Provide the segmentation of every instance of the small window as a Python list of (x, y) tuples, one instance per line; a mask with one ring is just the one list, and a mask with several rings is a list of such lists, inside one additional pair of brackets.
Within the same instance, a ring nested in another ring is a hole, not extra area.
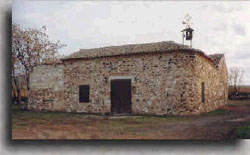
[(89, 85), (80, 85), (79, 88), (79, 101), (80, 103), (84, 103), (89, 102)]
[(206, 102), (205, 101), (205, 84), (206, 83), (202, 82), (202, 103)]

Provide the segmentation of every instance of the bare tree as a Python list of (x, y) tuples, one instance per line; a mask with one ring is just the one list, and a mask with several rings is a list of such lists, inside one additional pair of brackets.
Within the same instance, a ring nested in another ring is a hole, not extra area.
[(231, 87), (233, 87), (233, 89), (234, 93), (239, 92), (239, 87), (242, 83), (243, 82), (244, 70), (240, 67), (231, 67), (229, 70), (228, 82)]
[[(40, 63), (50, 62), (51, 63), (59, 61), (59, 56), (58, 50), (63, 47), (67, 45), (59, 43), (59, 41), (53, 42), (49, 40), (49, 36), (46, 33), (46, 27), (44, 26), (40, 29), (35, 29), (29, 28), (23, 29), (18, 25), (13, 23), (12, 28), (12, 52), (15, 57), (16, 61), (12, 63), (15, 63), (20, 65), (23, 67), (21, 67), (26, 76), (27, 88), (29, 91), (29, 82), (30, 74), (35, 66)], [(13, 69), (15, 69), (14, 66)]]

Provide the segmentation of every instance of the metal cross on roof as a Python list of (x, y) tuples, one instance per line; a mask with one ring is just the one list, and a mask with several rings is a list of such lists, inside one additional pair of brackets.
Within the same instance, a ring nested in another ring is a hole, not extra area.
[(188, 14), (186, 14), (184, 18), (184, 21), (181, 23), (187, 26), (185, 27), (188, 27), (193, 24), (191, 21), (192, 17)]
[(184, 44), (184, 40), (189, 41), (190, 41), (190, 47), (192, 47), (192, 43), (193, 33), (194, 29), (193, 29), (189, 26), (194, 23), (191, 22), (192, 17), (188, 14), (186, 14), (184, 18), (184, 21), (181, 23), (185, 25), (185, 29), (184, 29), (180, 32), (182, 32), (183, 46)]

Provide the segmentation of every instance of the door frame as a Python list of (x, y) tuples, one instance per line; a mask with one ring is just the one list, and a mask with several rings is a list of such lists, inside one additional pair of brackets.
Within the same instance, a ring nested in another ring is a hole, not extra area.
[(133, 112), (133, 101), (134, 103), (133, 99), (134, 101), (133, 96), (133, 89), (135, 80), (135, 76), (109, 76), (108, 81), (109, 90), (110, 104), (110, 114), (112, 114), (111, 105), (112, 107), (111, 95), (112, 91), (111, 93), (111, 80), (117, 80), (121, 79), (121, 80), (125, 79), (123, 80), (130, 79), (131, 81), (131, 112), (130, 114), (134, 113)]

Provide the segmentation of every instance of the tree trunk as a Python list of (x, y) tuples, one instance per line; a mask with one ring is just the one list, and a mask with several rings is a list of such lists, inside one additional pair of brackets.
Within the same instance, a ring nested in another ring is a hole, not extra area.
[(237, 85), (235, 83), (234, 88), (234, 93), (237, 93)]
[[(21, 94), (19, 84), (16, 78), (14, 76), (13, 78), (15, 85), (17, 93), (17, 99), (16, 97), (17, 101), (16, 99), (18, 105), (19, 103), (20, 105), (21, 98)], [(16, 96), (16, 95), (15, 94), (15, 96)]]
[(15, 88), (14, 85), (14, 83), (12, 83), (12, 103), (16, 101), (17, 97), (17, 91), (13, 88)]
[(17, 88), (17, 104), (20, 104), (21, 102), (21, 93), (20, 88)]
[(29, 73), (30, 72), (26, 73), (26, 78), (27, 88), (28, 92), (30, 89), (29, 80), (30, 82), (30, 77)]
[[(21, 94), (20, 81), (17, 80), (19, 79), (15, 76), (14, 71), (14, 66), (11, 67), (13, 67), (12, 72), (12, 79), (13, 77), (14, 84), (16, 88), (16, 92), (14, 90), (14, 99), (16, 100), (17, 104), (20, 104), (21, 102)], [(12, 91), (14, 87), (12, 85)], [(17, 92), (17, 94), (15, 93)]]

